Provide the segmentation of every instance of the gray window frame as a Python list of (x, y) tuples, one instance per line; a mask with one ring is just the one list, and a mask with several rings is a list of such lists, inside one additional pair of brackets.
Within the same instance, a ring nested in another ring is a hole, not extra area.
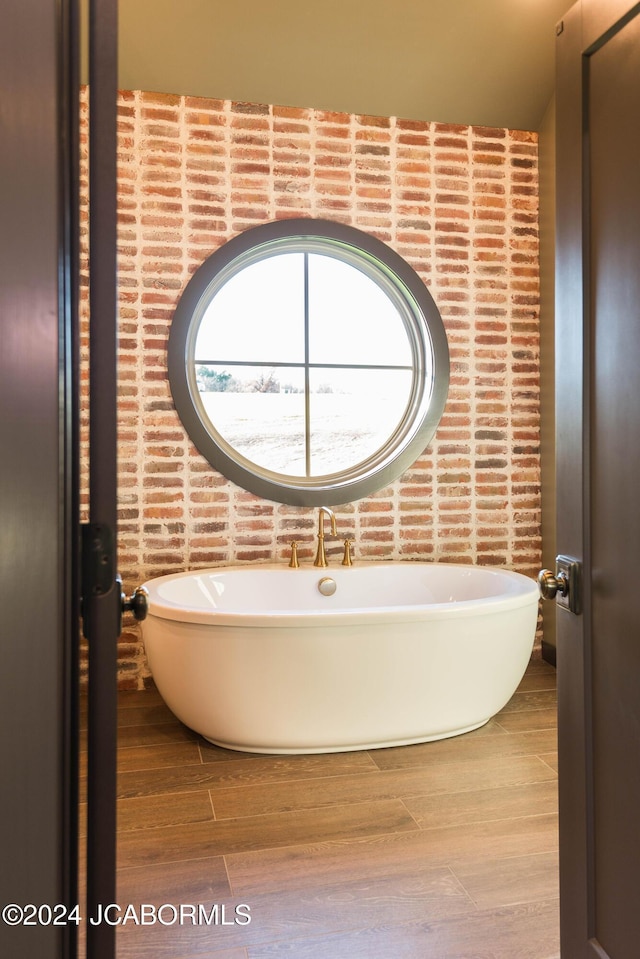
[[(293, 218), (262, 224), (234, 237), (207, 258), (191, 278), (181, 296), (174, 315), (168, 345), (168, 367), (170, 387), (179, 417), (198, 450), (215, 469), (244, 489), (270, 500), (296, 506), (338, 505), (362, 498), (392, 483), (420, 456), (432, 439), (443, 412), (449, 387), (449, 349), (442, 319), (428, 288), (409, 264), (385, 243), (359, 229), (332, 221), (309, 218)], [(326, 475), (301, 477), (270, 471), (248, 460), (226, 442), (221, 435), (210, 428), (197, 388), (194, 349), (200, 322), (215, 293), (227, 279), (252, 262), (287, 250), (327, 253), (362, 271), (381, 287), (398, 307), (409, 339), (413, 360), (413, 379), (410, 398), (403, 418), (393, 433), (374, 455), (351, 468)]]

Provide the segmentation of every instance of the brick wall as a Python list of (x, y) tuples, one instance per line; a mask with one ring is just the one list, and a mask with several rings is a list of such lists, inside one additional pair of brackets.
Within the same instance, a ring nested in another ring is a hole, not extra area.
[[(315, 511), (272, 503), (241, 490), (213, 470), (191, 445), (173, 407), (166, 372), (166, 344), (175, 304), (193, 272), (208, 255), (236, 233), (265, 221), (294, 215), (337, 219), (373, 234), (403, 255), (426, 283), (442, 314), (451, 352), (451, 386), (445, 413), (432, 445), (399, 480), (379, 493), (336, 509), (340, 534), (354, 536), (356, 559), (420, 559), (498, 565), (535, 575), (540, 563), (539, 367), (538, 358), (538, 222), (537, 135), (531, 133), (137, 92), (121, 92), (119, 100), (119, 566), (128, 591), (151, 576), (191, 567), (253, 561), (284, 561), (291, 538), (298, 540), (302, 562), (313, 556)], [(120, 684), (138, 686), (148, 674), (136, 627), (130, 627), (120, 641)]]

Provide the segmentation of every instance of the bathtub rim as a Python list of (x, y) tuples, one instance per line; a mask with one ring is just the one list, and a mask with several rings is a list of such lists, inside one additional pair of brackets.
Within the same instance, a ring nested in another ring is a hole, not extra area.
[(465, 572), (477, 569), (503, 579), (517, 587), (514, 592), (447, 602), (331, 608), (312, 607), (292, 610), (274, 609), (235, 611), (189, 607), (158, 598), (157, 587), (169, 581), (195, 576), (233, 572), (268, 570), (279, 571), (292, 578), (300, 574), (317, 577), (350, 575), (351, 571), (338, 566), (325, 568), (306, 567), (301, 570), (290, 570), (281, 563), (241, 564), (197, 568), (152, 578), (143, 584), (148, 593), (148, 617), (196, 625), (237, 627), (297, 629), (314, 626), (338, 626), (360, 624), (404, 623), (420, 621), (433, 621), (451, 617), (458, 619), (486, 615), (539, 603), (539, 590), (535, 580), (519, 572), (500, 567), (418, 561), (361, 561), (356, 569), (395, 567), (405, 565), (415, 567), (437, 567)]

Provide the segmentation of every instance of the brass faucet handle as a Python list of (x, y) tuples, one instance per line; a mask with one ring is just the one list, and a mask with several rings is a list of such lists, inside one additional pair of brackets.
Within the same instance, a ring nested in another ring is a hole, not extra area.
[(349, 539), (345, 539), (344, 544), (344, 553), (342, 563), (343, 566), (351, 567), (353, 565), (351, 552), (351, 548), (353, 544), (353, 540)]
[(290, 568), (299, 568), (298, 554), (297, 553), (298, 545), (297, 541), (291, 541), (291, 555), (289, 564), (288, 564)]

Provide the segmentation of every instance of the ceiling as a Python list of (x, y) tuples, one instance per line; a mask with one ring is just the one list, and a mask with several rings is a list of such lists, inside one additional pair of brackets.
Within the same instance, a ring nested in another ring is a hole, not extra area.
[(315, 0), (120, 0), (120, 87), (138, 89), (424, 120), (538, 130), (553, 93), (556, 24), (572, 3), (567, 0)]

